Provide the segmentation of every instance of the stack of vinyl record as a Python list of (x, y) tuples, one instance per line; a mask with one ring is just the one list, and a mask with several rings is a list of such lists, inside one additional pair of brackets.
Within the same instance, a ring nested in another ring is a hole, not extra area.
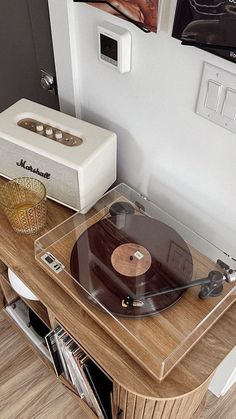
[(97, 415), (100, 419), (111, 419), (111, 414), (110, 393), (112, 389), (112, 383), (103, 372), (90, 358), (74, 340), (66, 333), (64, 329), (59, 326), (48, 335), (46, 340), (53, 359), (56, 370), (58, 375), (64, 372), (67, 379), (71, 381), (79, 395)]

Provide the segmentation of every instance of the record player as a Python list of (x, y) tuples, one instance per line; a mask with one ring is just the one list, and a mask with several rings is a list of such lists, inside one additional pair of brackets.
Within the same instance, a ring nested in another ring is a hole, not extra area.
[(87, 214), (77, 213), (51, 231), (35, 241), (35, 256), (38, 263), (79, 305), (92, 318), (155, 379), (162, 381), (177, 364), (219, 318), (235, 302), (236, 281), (235, 266), (229, 266), (225, 253), (192, 231), (125, 184), (120, 184), (102, 197)]

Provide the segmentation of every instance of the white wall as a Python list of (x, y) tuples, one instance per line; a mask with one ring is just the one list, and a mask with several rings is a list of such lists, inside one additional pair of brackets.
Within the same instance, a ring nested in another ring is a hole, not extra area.
[[(86, 120), (115, 131), (118, 136), (118, 174), (120, 179), (146, 195), (160, 206), (215, 243), (236, 258), (236, 200), (235, 185), (236, 135), (196, 115), (194, 111), (196, 102), (203, 64), (204, 60), (236, 73), (236, 65), (196, 48), (181, 46), (180, 42), (171, 37), (171, 30), (176, 0), (164, 0), (164, 14), (161, 23), (161, 30), (156, 34), (145, 34), (128, 22), (116, 18), (85, 4), (74, 3), (70, 0), (49, 0), (52, 5), (57, 3), (57, 18), (60, 18), (60, 31), (65, 30), (63, 24), (64, 15), (60, 15), (59, 3), (67, 3), (70, 10), (69, 23), (71, 45), (63, 48), (70, 48), (73, 70), (73, 77), (64, 80), (64, 96), (66, 85), (74, 84), (77, 114)], [(129, 29), (132, 35), (132, 71), (128, 74), (121, 74), (99, 62), (97, 56), (97, 25), (104, 20), (110, 21)], [(55, 51), (57, 56), (58, 47)]]

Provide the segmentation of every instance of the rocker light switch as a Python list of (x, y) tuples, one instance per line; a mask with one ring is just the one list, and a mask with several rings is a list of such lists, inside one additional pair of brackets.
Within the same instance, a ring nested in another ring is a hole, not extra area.
[(216, 82), (212, 80), (209, 80), (208, 83), (207, 93), (206, 95), (205, 106), (209, 109), (214, 110), (212, 111), (217, 111), (219, 104), (220, 95), (222, 86), (221, 84)]
[(236, 72), (232, 73), (208, 63), (204, 63), (202, 76), (196, 108), (196, 113), (202, 116), (212, 122), (219, 125), (224, 128), (236, 133)]
[(236, 91), (235, 91), (231, 89), (226, 89), (226, 95), (222, 111), (222, 115), (232, 120), (234, 120), (236, 115)]

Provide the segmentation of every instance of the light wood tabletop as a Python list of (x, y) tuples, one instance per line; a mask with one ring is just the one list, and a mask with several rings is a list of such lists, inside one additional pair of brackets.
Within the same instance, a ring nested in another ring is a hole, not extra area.
[[(236, 313), (236, 305), (232, 306), (212, 327), (177, 366), (173, 369), (165, 380), (161, 384), (153, 378), (107, 333), (79, 306), (73, 298), (48, 275), (42, 270), (35, 260), (34, 251), (34, 244), (35, 236), (29, 237), (17, 235), (12, 229), (4, 214), (0, 211), (0, 258), (5, 265), (10, 267), (39, 298), (42, 303), (49, 309), (75, 339), (79, 341), (84, 348), (106, 371), (118, 385), (135, 394), (155, 399), (173, 399), (189, 394), (198, 388), (204, 385), (219, 364), (235, 345), (236, 341), (236, 331), (235, 327)], [(48, 210), (46, 231), (52, 228), (73, 214), (71, 210), (49, 200), (47, 204)], [(0, 183), (6, 182), (1, 178)]]

